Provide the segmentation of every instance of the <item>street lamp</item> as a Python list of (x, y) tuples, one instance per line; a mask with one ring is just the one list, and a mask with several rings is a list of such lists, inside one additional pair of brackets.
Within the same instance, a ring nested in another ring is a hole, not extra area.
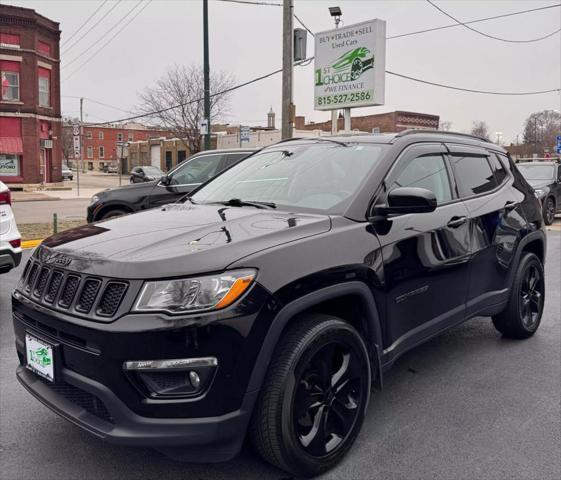
[[(328, 7), (330, 15), (334, 18), (335, 24), (335, 28), (338, 28), (341, 20), (342, 11), (337, 5), (333, 7)], [(331, 135), (337, 135), (338, 123), (337, 125), (338, 120), (337, 109), (331, 110)]]
[(337, 29), (340, 22), (340, 18), (342, 14), (340, 7), (336, 6), (334, 7), (329, 7), (329, 11), (331, 16), (334, 17), (335, 25)]
[(496, 138), (496, 142), (499, 146), (503, 135), (503, 132), (495, 132)]

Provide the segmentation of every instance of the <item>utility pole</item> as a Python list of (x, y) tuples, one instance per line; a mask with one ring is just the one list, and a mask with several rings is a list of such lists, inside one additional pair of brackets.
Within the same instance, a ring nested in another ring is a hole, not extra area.
[(292, 96), (293, 79), (293, 0), (283, 0), (283, 56), (282, 65), (283, 69), (282, 74), (282, 118), (281, 139), (293, 138), (293, 125), (292, 121), (293, 107), (293, 94)]
[(80, 171), (82, 162), (83, 150), (84, 145), (83, 144), (83, 102), (84, 98), (80, 98), (80, 155), (78, 161), (78, 167), (76, 171), (77, 175), (77, 196), (80, 197)]
[(210, 98), (210, 84), (209, 61), (209, 51), (208, 28), (208, 0), (203, 0), (203, 33), (204, 67), (203, 65), (204, 73), (204, 117), (207, 123), (205, 136), (204, 147), (205, 150), (210, 150), (211, 146), (211, 124), (210, 119), (211, 115)]

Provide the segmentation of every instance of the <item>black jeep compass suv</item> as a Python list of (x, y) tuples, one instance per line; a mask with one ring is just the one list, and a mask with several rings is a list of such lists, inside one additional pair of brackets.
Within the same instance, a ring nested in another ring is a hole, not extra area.
[(314, 476), (334, 466), (347, 453), (361, 429), (373, 384), (381, 389), (385, 372), (402, 353), (473, 316), (489, 316), (501, 335), (521, 339), (534, 335), (540, 323), (544, 302), (544, 262), (546, 243), (539, 200), (503, 149), (476, 137), (444, 132), (406, 131), (398, 134), (297, 139), (281, 142), (257, 152), (203, 185), (183, 202), (70, 230), (51, 237), (35, 250), (13, 295), (13, 314), (19, 362), (17, 378), (32, 395), (63, 417), (100, 438), (119, 444), (148, 446), (185, 459), (212, 461), (231, 459), (239, 450), (247, 433), (263, 458), (295, 475)]

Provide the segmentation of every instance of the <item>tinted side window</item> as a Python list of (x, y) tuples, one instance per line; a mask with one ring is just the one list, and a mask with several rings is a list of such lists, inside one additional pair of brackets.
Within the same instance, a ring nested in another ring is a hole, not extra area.
[(221, 155), (205, 155), (193, 159), (183, 164), (173, 175), (171, 181), (171, 185), (177, 185), (203, 183), (212, 177), (216, 174), (222, 157)]
[(560, 182), (561, 180), (561, 167), (559, 166), (558, 165), (557, 172), (557, 177)]
[(390, 188), (391, 190), (397, 187), (415, 187), (428, 189), (434, 193), (438, 204), (452, 200), (450, 184), (444, 160), (442, 155), (435, 154), (422, 156), (415, 158), (400, 172)]
[(496, 181), (497, 179), (498, 184), (502, 184), (508, 176), (507, 170), (506, 170), (502, 160), (499, 156), (495, 154), (491, 154), (490, 159), (494, 170)]
[(486, 156), (460, 156), (454, 155), (450, 157), (453, 165), (457, 184), (458, 184), (459, 192), (462, 197), (468, 197), (481, 194), (492, 190), (498, 186)]

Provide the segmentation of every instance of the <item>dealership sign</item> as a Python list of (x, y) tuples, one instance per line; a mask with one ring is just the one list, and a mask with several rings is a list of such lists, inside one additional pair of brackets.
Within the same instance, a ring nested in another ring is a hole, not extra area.
[(385, 82), (385, 42), (386, 22), (376, 19), (332, 30), (321, 32), (315, 35), (315, 83), (314, 106), (315, 110), (330, 110), (342, 108), (361, 107), (384, 104)]

